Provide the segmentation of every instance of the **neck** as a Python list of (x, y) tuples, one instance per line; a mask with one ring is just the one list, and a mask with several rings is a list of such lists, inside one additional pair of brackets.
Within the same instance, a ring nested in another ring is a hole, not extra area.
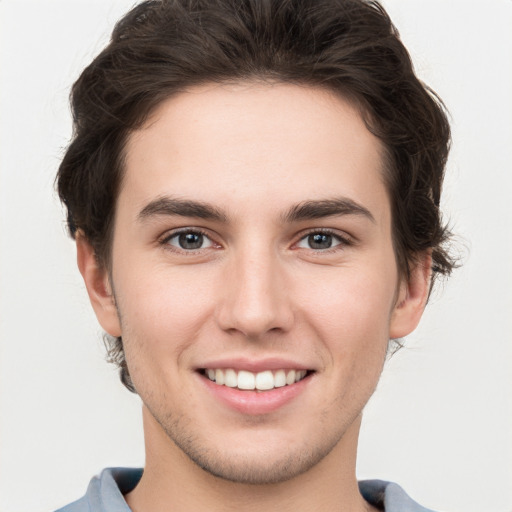
[(137, 487), (125, 497), (128, 504), (134, 512), (162, 512), (171, 509), (176, 512), (236, 511), (297, 512), (316, 510), (329, 511), (366, 512), (372, 509), (360, 495), (355, 474), (355, 466), (360, 417), (355, 421), (332, 451), (310, 470), (289, 480), (274, 484), (256, 485), (231, 482), (210, 474), (191, 461), (169, 438), (144, 406), (144, 427), (146, 446), (146, 463), (143, 475)]

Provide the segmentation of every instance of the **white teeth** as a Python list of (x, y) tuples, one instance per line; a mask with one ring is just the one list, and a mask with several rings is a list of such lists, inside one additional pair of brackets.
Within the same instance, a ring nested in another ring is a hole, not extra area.
[(295, 379), (295, 383), (303, 379), (307, 371), (301, 370), (300, 371), (296, 371)]
[(282, 387), (286, 385), (286, 375), (284, 370), (279, 370), (275, 373), (274, 378), (274, 386), (277, 387)]
[(275, 386), (274, 381), (274, 377), (271, 371), (265, 371), (259, 372), (256, 376), (256, 389), (261, 390), (266, 390), (273, 389)]
[(237, 371), (233, 369), (212, 369), (210, 368), (205, 370), (205, 374), (210, 380), (215, 382), (219, 385), (224, 385), (233, 388), (237, 387), (242, 390), (256, 390), (264, 391), (293, 384), (303, 379), (307, 375), (307, 370), (286, 370), (282, 369), (274, 372), (268, 370), (256, 373), (243, 370)]
[(233, 388), (238, 386), (238, 380), (237, 373), (232, 369), (226, 369), (224, 373), (224, 384), (229, 387)]
[(255, 389), (255, 376), (253, 373), (246, 371), (238, 371), (238, 388), (245, 390), (251, 390)]
[(215, 378), (216, 382), (220, 385), (223, 385), (224, 383), (224, 373), (222, 370), (218, 369), (215, 372)]

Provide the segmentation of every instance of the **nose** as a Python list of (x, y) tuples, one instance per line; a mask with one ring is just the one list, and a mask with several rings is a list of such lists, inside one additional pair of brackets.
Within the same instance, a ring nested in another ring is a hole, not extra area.
[(277, 332), (288, 332), (294, 321), (292, 304), (283, 269), (278, 257), (268, 247), (258, 251), (244, 251), (239, 254), (234, 254), (225, 268), (221, 295), (222, 299), (217, 310), (217, 317), (219, 326), (226, 331), (242, 333), (246, 337), (252, 339), (260, 338), (270, 331)]

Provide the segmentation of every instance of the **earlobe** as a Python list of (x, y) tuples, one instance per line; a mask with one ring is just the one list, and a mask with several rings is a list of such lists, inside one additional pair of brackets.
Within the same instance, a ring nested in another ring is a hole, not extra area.
[(389, 338), (394, 339), (401, 338), (411, 333), (418, 325), (427, 301), (430, 289), (432, 260), (430, 251), (420, 256), (411, 271), (409, 280), (401, 282), (397, 300), (392, 312), (390, 323), (390, 331)]
[(121, 329), (117, 310), (107, 270), (98, 264), (94, 250), (83, 234), (77, 233), (76, 237), (77, 257), (77, 263), (88, 293), (90, 301), (99, 322), (103, 329), (109, 334), (113, 336), (121, 336)]

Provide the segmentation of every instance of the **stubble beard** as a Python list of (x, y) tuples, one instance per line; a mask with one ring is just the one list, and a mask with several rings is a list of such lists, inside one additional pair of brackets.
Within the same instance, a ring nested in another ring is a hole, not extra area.
[[(165, 409), (165, 396), (158, 398), (152, 390), (150, 384), (142, 378), (142, 382), (135, 382), (135, 387), (146, 408), (153, 418), (160, 426), (170, 441), (196, 465), (212, 476), (231, 482), (241, 484), (258, 485), (279, 484), (307, 472), (325, 458), (339, 442), (351, 422), (348, 421), (335, 432), (316, 436), (318, 441), (309, 440), (301, 445), (296, 443), (286, 452), (281, 455), (268, 454), (263, 451), (259, 455), (252, 456), (235, 449), (227, 453), (208, 442), (208, 432), (197, 432), (198, 428), (193, 419), (185, 414), (177, 414)], [(130, 365), (130, 376), (138, 373), (133, 362), (137, 358), (128, 358), (132, 361)], [(117, 306), (118, 315), (125, 333), (129, 331)], [(328, 412), (324, 411), (319, 417), (328, 417)], [(321, 423), (317, 429), (323, 430)]]
[(292, 479), (308, 471), (325, 458), (333, 449), (343, 435), (333, 436), (330, 443), (323, 437), (323, 444), (296, 446), (283, 455), (272, 457), (263, 451), (258, 455), (248, 456), (242, 452), (236, 452), (236, 449), (228, 453), (222, 452), (209, 444), (206, 436), (199, 435), (192, 426), (192, 420), (183, 416), (176, 418), (169, 414), (156, 414), (146, 405), (149, 412), (161, 427), (171, 442), (181, 450), (193, 463), (212, 476), (231, 482), (239, 484), (260, 485), (278, 484)]

